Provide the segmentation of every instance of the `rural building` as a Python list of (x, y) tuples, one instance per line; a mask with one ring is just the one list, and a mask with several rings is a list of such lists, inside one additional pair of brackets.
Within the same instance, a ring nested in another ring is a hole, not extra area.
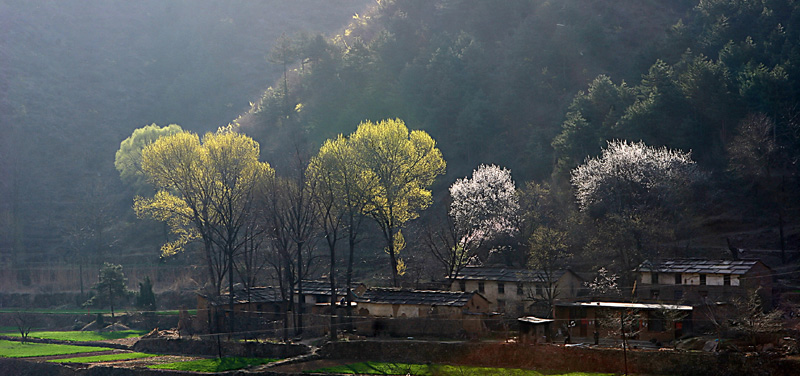
[(637, 269), (637, 281), (639, 285), (636, 293), (639, 300), (646, 301), (680, 302), (696, 306), (712, 303), (727, 302), (743, 297), (749, 292), (760, 288), (759, 293), (765, 308), (772, 307), (772, 272), (765, 264), (757, 260), (708, 260), (686, 259), (669, 259), (658, 263), (645, 261)]
[(552, 327), (555, 320), (551, 319), (538, 318), (533, 316), (525, 316), (517, 319), (519, 327), (520, 342), (524, 344), (536, 344), (545, 341), (551, 340), (552, 332)]
[(557, 303), (555, 309), (555, 319), (559, 324), (558, 330), (562, 332), (567, 331), (571, 337), (592, 337), (597, 330), (601, 338), (619, 338), (619, 334), (609, 333), (619, 328), (617, 324), (621, 315), (631, 319), (632, 330), (638, 333), (632, 338), (641, 340), (668, 341), (679, 338), (691, 330), (687, 325), (691, 323), (693, 307), (685, 305), (660, 304), (652, 303), (589, 302), (572, 302), (570, 303)]
[[(234, 289), (234, 313), (238, 324), (250, 328), (264, 326), (275, 321), (283, 319), (284, 308), (286, 303), (278, 287), (268, 286), (264, 287), (253, 287), (248, 291), (242, 288)], [(303, 281), (302, 294), (299, 289), (295, 289), (293, 296), (294, 303), (302, 296), (304, 303), (304, 314), (329, 314), (331, 295), (329, 281)], [(197, 322), (204, 323), (203, 329), (207, 330), (208, 326), (213, 322), (209, 320), (209, 315), (217, 320), (218, 327), (224, 327), (223, 320), (229, 309), (229, 293), (224, 293), (214, 299), (206, 295), (198, 294), (198, 311)], [(348, 289), (342, 287), (337, 290), (336, 302), (339, 302), (346, 297)], [(352, 291), (357, 294), (366, 290), (366, 286), (362, 284), (354, 284)], [(290, 311), (295, 307), (289, 307)]]
[(387, 288), (372, 288), (356, 298), (358, 315), (371, 318), (371, 320), (361, 320), (357, 330), (362, 334), (373, 335), (389, 334), (398, 336), (435, 335), (453, 336), (463, 333), (476, 336), (485, 332), (484, 318), (490, 312), (490, 302), (478, 292), (459, 292), (424, 290), (414, 290)]
[[(254, 287), (249, 290), (239, 289), (234, 289), (234, 313), (237, 318), (237, 323), (251, 329), (281, 318), (285, 304), (277, 287)], [(199, 331), (208, 332), (211, 325), (220, 328), (225, 328), (225, 317), (229, 309), (229, 293), (224, 293), (217, 297), (212, 297), (198, 293), (197, 300), (197, 317), (195, 328)]]
[(575, 300), (583, 286), (583, 279), (570, 270), (562, 270), (554, 271), (549, 279), (546, 272), (538, 270), (504, 268), (492, 267), (465, 267), (451, 284), (450, 290), (463, 292), (476, 291), (487, 298), (491, 303), (490, 310), (503, 313), (507, 316), (518, 317), (532, 312), (544, 316), (550, 316), (550, 307), (542, 303), (547, 301), (548, 292), (552, 292), (555, 301), (566, 301)]

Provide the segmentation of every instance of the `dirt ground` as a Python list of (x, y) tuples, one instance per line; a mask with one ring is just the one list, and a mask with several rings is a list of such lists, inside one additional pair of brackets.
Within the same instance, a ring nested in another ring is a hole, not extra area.
[(274, 372), (293, 373), (297, 373), (314, 370), (322, 368), (357, 363), (360, 361), (348, 360), (319, 359), (310, 361), (284, 365), (276, 366), (264, 368)]

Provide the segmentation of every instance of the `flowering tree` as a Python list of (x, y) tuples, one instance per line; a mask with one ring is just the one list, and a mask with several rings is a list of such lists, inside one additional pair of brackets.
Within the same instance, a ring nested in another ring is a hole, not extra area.
[(571, 171), (571, 182), (575, 190), (576, 198), (581, 209), (596, 212), (620, 212), (631, 209), (636, 210), (666, 205), (672, 201), (679, 199), (679, 195), (687, 189), (700, 175), (695, 163), (691, 158), (691, 153), (685, 153), (679, 150), (671, 150), (665, 147), (659, 148), (649, 147), (642, 142), (630, 143), (623, 141), (610, 141), (599, 158), (590, 158), (582, 165)]
[[(600, 157), (587, 159), (585, 163), (571, 171), (571, 180), (577, 202), (582, 212), (595, 221), (595, 233), (588, 246), (593, 249), (614, 249), (618, 253), (612, 258), (619, 263), (617, 270), (628, 274), (636, 263), (642, 262), (643, 251), (653, 252), (657, 245), (671, 239), (676, 223), (687, 222), (680, 220), (689, 207), (684, 204), (691, 186), (702, 178), (702, 174), (697, 168), (689, 153), (671, 149), (650, 147), (641, 142), (610, 141)], [(629, 284), (629, 275), (622, 274), (625, 285)]]
[(515, 185), (509, 170), (495, 165), (480, 165), (473, 173), (471, 178), (460, 179), (451, 185), (450, 190), (452, 201), (450, 206), (449, 215), (452, 219), (453, 245), (445, 253), (446, 257), (437, 257), (447, 265), (450, 278), (455, 278), (457, 274), (476, 250), (486, 241), (503, 234), (514, 234), (518, 229), (517, 221), (519, 206)]

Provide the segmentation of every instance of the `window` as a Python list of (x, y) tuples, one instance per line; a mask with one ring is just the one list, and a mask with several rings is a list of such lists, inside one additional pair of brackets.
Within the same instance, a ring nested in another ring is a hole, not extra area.
[(730, 286), (731, 284), (731, 279), (730, 275), (724, 275), (723, 278), (723, 285), (726, 286)]
[(503, 312), (505, 312), (505, 300), (501, 299), (498, 299), (497, 301), (498, 311)]
[(653, 289), (655, 290), (650, 290), (650, 294), (652, 299), (658, 299), (661, 291)]
[(460, 282), (459, 280), (459, 287), (460, 291), (465, 292), (466, 290), (466, 286), (465, 281), (461, 280)]
[(682, 274), (680, 273), (675, 273), (674, 276), (674, 284), (678, 285), (682, 284)]
[(653, 274), (652, 272), (651, 283), (654, 284), (658, 284), (659, 282), (659, 274), (654, 272)]
[(666, 331), (665, 318), (661, 315), (653, 311), (648, 317), (648, 332), (662, 332)]
[(502, 294), (501, 295), (505, 293), (504, 283), (500, 282), (497, 287), (498, 291), (498, 294)]
[(484, 282), (478, 282), (478, 292), (480, 293), (484, 293), (485, 291), (485, 289)]
[(702, 285), (706, 285), (706, 275), (704, 274), (700, 274), (699, 277), (699, 284)]
[(517, 295), (520, 296), (524, 295), (524, 290), (523, 285), (522, 283), (518, 283), (517, 286)]
[(543, 296), (542, 286), (540, 285), (536, 285), (535, 287), (536, 291), (536, 295), (541, 296)]

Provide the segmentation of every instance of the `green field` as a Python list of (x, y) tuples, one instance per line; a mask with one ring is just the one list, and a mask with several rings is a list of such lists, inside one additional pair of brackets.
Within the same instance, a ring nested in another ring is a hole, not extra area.
[(529, 376), (553, 376), (557, 375), (566, 376), (590, 376), (613, 375), (609, 374), (574, 372), (570, 373), (548, 372), (518, 369), (462, 366), (414, 364), (400, 363), (370, 362), (365, 362), (340, 366), (323, 368), (305, 372), (311, 373), (352, 374), (387, 375), (404, 375), (408, 374), (418, 376), (484, 376), (494, 375)]
[[(110, 310), (106, 309), (91, 309), (87, 311), (86, 309), (33, 309), (11, 308), (0, 308), (0, 313), (14, 313), (21, 312), (26, 313), (49, 314), (66, 314), (81, 315), (85, 314), (90, 315), (95, 315), (99, 313), (106, 314), (110, 314)], [(161, 316), (178, 315), (180, 310), (162, 310), (160, 311), (141, 311), (142, 312), (151, 312)], [(196, 315), (197, 309), (186, 311), (191, 315)], [(117, 312), (117, 315), (124, 315), (127, 313), (123, 311), (124, 312)], [(139, 311), (136, 311), (132, 313), (138, 313)]]
[(48, 356), (53, 355), (61, 355), (101, 351), (105, 351), (109, 350), (108, 348), (70, 345), (50, 344), (28, 343), (24, 343), (16, 341), (10, 341), (0, 340), (0, 357), (9, 357), (13, 358), (22, 357)]
[[(67, 341), (100, 341), (127, 338), (138, 337), (148, 333), (148, 331), (136, 330), (124, 330), (126, 331), (106, 332), (82, 331), (35, 331), (29, 333), (29, 337), (34, 338), (49, 339)], [(19, 332), (9, 332), (5, 333), (0, 333), (0, 335), (12, 337), (21, 337)]]
[(159, 355), (133, 352), (122, 353), (102, 355), (59, 359), (48, 360), (48, 362), (65, 363), (89, 363), (122, 360), (128, 360), (144, 358), (154, 357)]
[(270, 363), (278, 359), (260, 358), (225, 357), (220, 359), (204, 359), (191, 361), (168, 363), (148, 366), (148, 368), (157, 369), (163, 369), (198, 372), (220, 372), (240, 369), (252, 366)]

